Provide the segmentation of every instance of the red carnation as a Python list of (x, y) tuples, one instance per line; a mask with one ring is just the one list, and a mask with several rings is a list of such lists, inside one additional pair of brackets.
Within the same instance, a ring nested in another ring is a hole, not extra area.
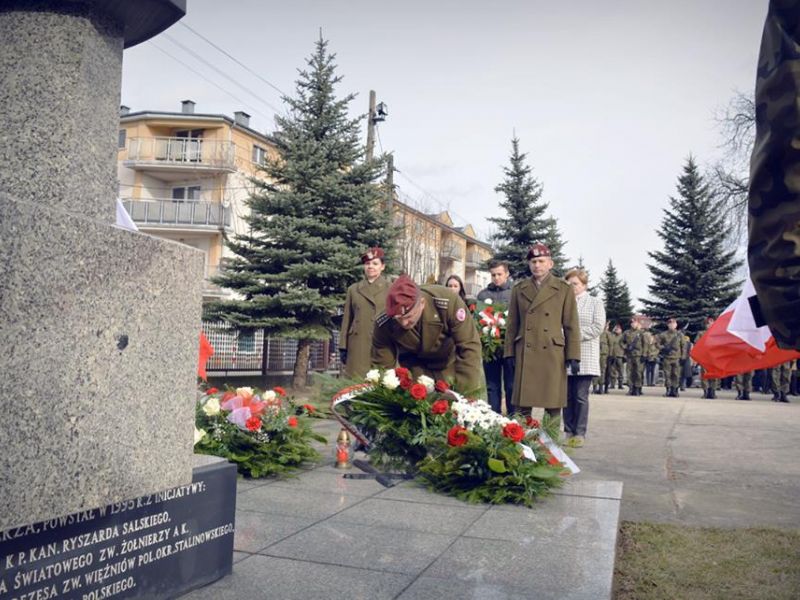
[(417, 383), (412, 385), (410, 389), (410, 393), (413, 398), (417, 400), (423, 400), (427, 395), (427, 389), (425, 385), (420, 383)]
[(310, 404), (304, 404), (303, 407), (308, 413), (312, 414), (316, 412), (316, 407)]
[(410, 376), (410, 371), (406, 368), (402, 367), (398, 367), (395, 369), (395, 373), (399, 379), (405, 378), (409, 378)]
[(448, 432), (447, 436), (448, 440), (448, 444), (452, 446), (461, 446), (467, 443), (468, 440), (467, 431), (465, 427), (458, 425), (454, 425)]
[(468, 307), (470, 311), (470, 312), (474, 312), (476, 308), (476, 305), (474, 304), (470, 304)]
[(510, 439), (514, 442), (519, 442), (525, 437), (525, 433), (522, 427), (516, 422), (510, 422), (503, 427), (502, 434), (505, 437)]
[(407, 376), (401, 376), (399, 377), (400, 383), (400, 387), (405, 390), (409, 390), (412, 386), (413, 382), (411, 378)]
[(206, 390), (206, 394), (210, 395), (213, 394), (218, 393), (218, 388), (214, 387), (213, 387)]
[(448, 411), (449, 407), (449, 403), (445, 399), (441, 399), (434, 402), (431, 407), (431, 414), (444, 414)]
[(236, 393), (232, 391), (228, 391), (226, 392), (225, 392), (221, 399), (221, 403), (223, 403), (228, 400), (236, 396)]
[(540, 428), (540, 422), (536, 419), (531, 418), (530, 416), (526, 416), (526, 425), (530, 428)]
[(483, 310), (488, 314), (493, 314), (494, 310), (492, 306), (488, 306)]
[(255, 416), (252, 416), (246, 420), (245, 425), (248, 430), (253, 432), (258, 431), (261, 427), (262, 423), (259, 417)]
[(297, 427), (298, 421), (296, 416), (291, 416), (289, 417), (288, 418), (287, 423), (289, 427)]
[(286, 392), (285, 389), (279, 386), (277, 386), (273, 388), (273, 390), (277, 395), (282, 396), (286, 396)]
[(441, 380), (437, 380), (435, 383), (435, 390), (441, 393), (445, 392), (450, 389), (448, 384), (445, 381)]

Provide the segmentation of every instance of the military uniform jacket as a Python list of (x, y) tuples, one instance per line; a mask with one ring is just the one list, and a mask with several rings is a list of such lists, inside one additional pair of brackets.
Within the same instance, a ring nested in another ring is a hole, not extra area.
[(667, 330), (659, 334), (658, 338), (658, 342), (660, 350), (659, 354), (664, 358), (670, 360), (677, 360), (683, 358), (684, 348), (684, 336), (678, 331)]
[(339, 339), (339, 350), (346, 350), (348, 354), (344, 372), (349, 378), (362, 379), (371, 367), (372, 332), (376, 315), (384, 310), (385, 302), (389, 287), (389, 281), (382, 275), (370, 284), (365, 278), (350, 286), (347, 291), (342, 322)]
[(513, 286), (507, 322), (504, 352), (504, 357), (514, 357), (516, 362), (512, 404), (522, 407), (560, 408), (566, 405), (567, 390), (565, 360), (580, 360), (581, 335), (575, 296), (569, 284), (551, 275), (542, 282), (538, 291), (531, 277), (522, 281)]
[(608, 332), (609, 346), (609, 356), (615, 358), (621, 358), (623, 355), (622, 347), (620, 343), (621, 336), (613, 332)]
[(395, 319), (389, 317), (383, 312), (377, 316), (374, 327), (372, 349), (372, 364), (384, 368), (393, 368), (398, 364), (411, 370), (414, 377), (424, 374), (437, 379), (443, 379), (452, 384), (457, 391), (467, 394), (483, 392), (483, 367), (480, 337), (474, 321), (465, 304), (457, 294), (445, 286), (428, 285), (420, 287), (420, 292), (425, 301), (422, 315), (416, 326), (410, 330), (403, 329)]
[(645, 342), (643, 332), (640, 330), (628, 329), (623, 332), (620, 338), (620, 344), (625, 357), (642, 357), (645, 351)]
[(610, 345), (610, 332), (607, 331), (603, 331), (600, 336), (599, 347), (600, 357), (607, 357), (609, 353)]

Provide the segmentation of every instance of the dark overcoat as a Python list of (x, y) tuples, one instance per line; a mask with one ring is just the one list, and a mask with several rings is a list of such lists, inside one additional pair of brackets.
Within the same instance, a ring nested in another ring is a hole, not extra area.
[(345, 376), (354, 379), (363, 379), (372, 364), (371, 359), (372, 337), (374, 322), (377, 314), (383, 312), (390, 283), (382, 274), (370, 284), (365, 278), (350, 286), (347, 291), (342, 322), (339, 339), (339, 350), (347, 350), (347, 361), (344, 368)]
[(567, 389), (566, 360), (580, 360), (580, 345), (581, 337), (575, 297), (570, 285), (550, 274), (542, 283), (538, 292), (532, 279), (528, 278), (516, 284), (512, 291), (505, 341), (504, 357), (514, 357), (516, 363), (512, 405), (519, 407), (559, 408), (566, 405)]

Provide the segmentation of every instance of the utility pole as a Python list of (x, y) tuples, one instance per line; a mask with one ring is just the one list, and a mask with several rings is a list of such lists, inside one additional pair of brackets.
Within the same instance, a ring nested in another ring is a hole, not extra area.
[(393, 206), (394, 186), (393, 181), (394, 165), (393, 154), (389, 154), (387, 158), (387, 177), (386, 181), (387, 187), (387, 208), (388, 214), (392, 217)]
[(375, 120), (374, 120), (376, 108), (376, 93), (374, 90), (370, 90), (369, 97), (369, 109), (367, 117), (367, 121), (368, 125), (367, 129), (366, 158), (367, 162), (372, 161), (374, 149), (375, 125)]

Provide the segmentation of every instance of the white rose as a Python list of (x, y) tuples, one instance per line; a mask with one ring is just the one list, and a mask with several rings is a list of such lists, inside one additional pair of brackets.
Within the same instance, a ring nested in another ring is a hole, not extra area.
[(484, 326), (482, 329), (482, 333), (484, 334), (488, 334), (489, 330), (489, 328), (488, 326)]
[(383, 386), (390, 390), (396, 389), (399, 385), (400, 381), (396, 374), (394, 370), (388, 370), (384, 375), (382, 382)]
[(269, 391), (265, 391), (262, 395), (262, 400), (267, 401), (273, 401), (277, 396), (276, 392), (272, 390), (267, 390)]
[(484, 303), (487, 305), (491, 305), (493, 304), (493, 300), (490, 298), (488, 298), (484, 300)]
[(366, 373), (365, 380), (371, 383), (378, 383), (380, 380), (380, 371), (377, 369), (372, 369)]
[(215, 397), (211, 397), (205, 404), (203, 407), (203, 412), (208, 416), (212, 416), (217, 415), (220, 411), (220, 405), (219, 400)]
[(251, 387), (241, 387), (236, 389), (236, 393), (239, 397), (240, 396), (248, 397), (253, 395), (253, 388)]
[(194, 432), (194, 444), (196, 445), (206, 434), (205, 430), (200, 430), (195, 427)]
[(425, 385), (426, 388), (429, 393), (434, 391), (435, 387), (435, 383), (434, 379), (424, 375), (422, 375), (416, 380), (421, 384)]
[(500, 318), (498, 322), (501, 327), (507, 326), (506, 325), (506, 321), (504, 318)]

